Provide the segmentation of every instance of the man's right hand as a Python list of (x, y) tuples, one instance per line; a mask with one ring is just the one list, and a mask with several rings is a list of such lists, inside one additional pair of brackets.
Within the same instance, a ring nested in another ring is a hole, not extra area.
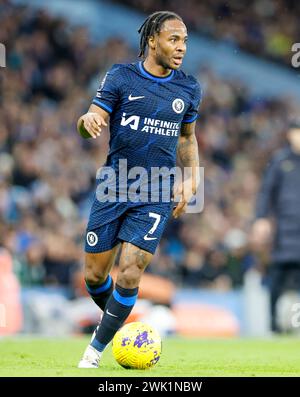
[(87, 138), (91, 137), (95, 139), (99, 136), (100, 136), (102, 126), (107, 126), (107, 124), (103, 116), (102, 117), (99, 113), (93, 112), (89, 112), (80, 117), (80, 118), (78, 122), (78, 130), (81, 136), (85, 138)]

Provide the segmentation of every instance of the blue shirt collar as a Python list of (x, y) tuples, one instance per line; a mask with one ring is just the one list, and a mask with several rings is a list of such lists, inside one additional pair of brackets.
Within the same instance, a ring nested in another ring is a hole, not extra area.
[(167, 82), (171, 80), (173, 78), (174, 74), (174, 70), (173, 69), (169, 75), (165, 77), (161, 77), (155, 76), (145, 70), (144, 66), (142, 61), (141, 60), (138, 64), (139, 69), (142, 74), (146, 77), (154, 81), (159, 82)]

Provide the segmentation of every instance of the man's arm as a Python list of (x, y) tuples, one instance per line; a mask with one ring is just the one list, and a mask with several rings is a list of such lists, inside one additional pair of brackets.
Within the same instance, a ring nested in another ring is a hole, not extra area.
[(103, 126), (107, 126), (107, 121), (110, 114), (100, 107), (92, 104), (89, 109), (87, 113), (81, 116), (78, 120), (77, 125), (77, 129), (80, 135), (85, 139), (93, 137), (94, 139), (98, 136), (100, 136), (101, 128)]
[(178, 143), (177, 149), (178, 155), (184, 167), (198, 167), (199, 163), (198, 146), (195, 134), (195, 128), (196, 122), (191, 123), (182, 124), (181, 130)]
[(256, 219), (252, 226), (251, 240), (256, 246), (260, 246), (265, 244), (270, 241), (271, 236), (272, 232), (272, 223), (269, 217), (270, 217), (277, 188), (279, 183), (278, 162), (274, 160), (269, 164), (266, 170), (264, 176), (262, 180), (261, 186), (257, 196), (256, 207), (256, 213), (255, 215)]
[(273, 205), (276, 192), (279, 182), (279, 165), (278, 160), (273, 159), (268, 166), (265, 171), (260, 188), (257, 196), (256, 209), (256, 218), (266, 218), (270, 216), (273, 209)]
[(174, 192), (174, 198), (177, 195), (181, 195), (181, 200), (174, 210), (172, 215), (176, 218), (184, 212), (187, 205), (192, 196), (196, 193), (197, 186), (199, 161), (198, 146), (195, 134), (195, 130), (196, 120), (195, 122), (182, 124), (181, 131), (178, 143), (177, 150), (178, 156), (183, 166), (184, 167), (188, 167), (189, 174), (189, 178), (180, 184)]

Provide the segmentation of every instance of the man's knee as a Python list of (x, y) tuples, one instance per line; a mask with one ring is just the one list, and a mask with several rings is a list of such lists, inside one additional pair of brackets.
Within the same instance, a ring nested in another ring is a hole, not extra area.
[(118, 275), (117, 282), (121, 287), (128, 288), (134, 288), (138, 287), (141, 277), (145, 269), (150, 262), (153, 255), (131, 244), (126, 242), (123, 245)]
[(100, 258), (96, 256), (98, 254), (86, 254), (84, 273), (84, 278), (87, 284), (92, 285), (98, 285), (104, 283), (107, 278), (108, 274), (107, 269), (103, 265), (100, 260)]
[(122, 287), (131, 289), (132, 288), (136, 288), (139, 284), (141, 276), (143, 272), (143, 270), (139, 269), (136, 265), (132, 265), (123, 269), (119, 269), (118, 275), (117, 282)]
[(125, 288), (135, 288), (139, 286), (139, 283), (141, 278), (144, 271), (147, 266), (147, 263), (143, 263), (137, 262), (124, 267), (120, 266), (118, 274), (117, 283)]

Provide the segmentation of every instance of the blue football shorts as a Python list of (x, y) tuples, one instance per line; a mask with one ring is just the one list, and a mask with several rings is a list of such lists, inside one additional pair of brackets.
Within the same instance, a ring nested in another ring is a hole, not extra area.
[(85, 237), (85, 252), (90, 253), (98, 253), (109, 250), (121, 242), (128, 242), (148, 252), (154, 254), (173, 209), (173, 203), (124, 203), (120, 202), (110, 203), (101, 203), (95, 200), (92, 206)]

